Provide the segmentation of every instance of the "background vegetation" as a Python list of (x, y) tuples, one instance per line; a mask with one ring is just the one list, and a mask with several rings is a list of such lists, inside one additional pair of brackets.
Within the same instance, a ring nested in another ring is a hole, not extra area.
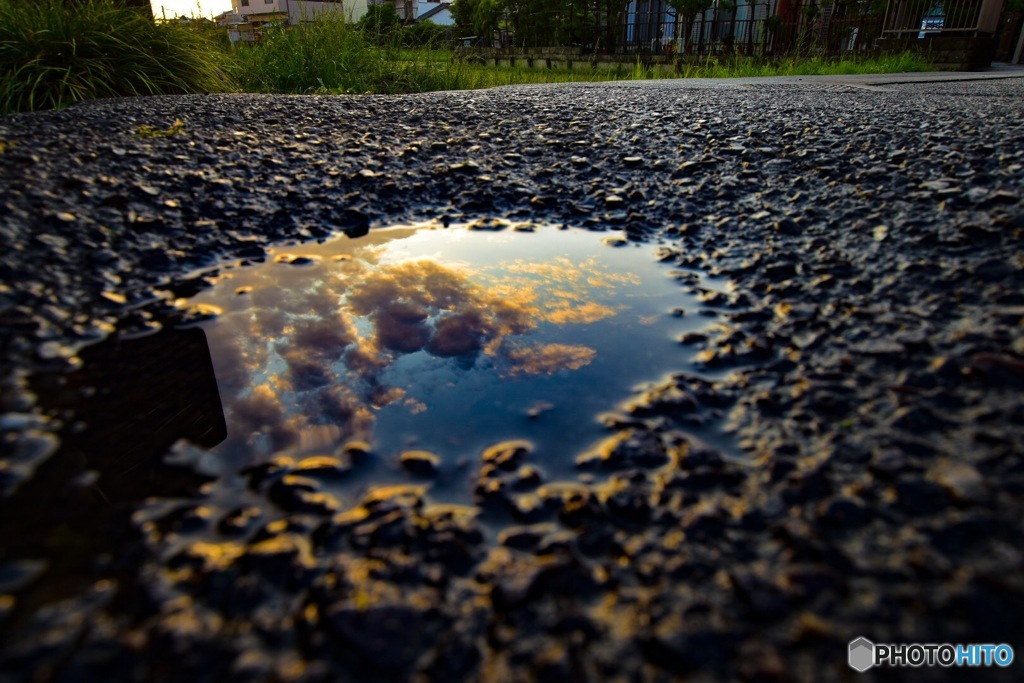
[[(629, 0), (454, 0), (452, 11), (459, 26), (487, 40), (496, 33), (511, 35), (515, 46), (560, 46), (579, 45), (593, 49), (613, 51), (622, 39), (622, 27)], [(685, 42), (683, 36), (689, 35), (698, 17), (713, 7), (713, 0), (666, 0), (668, 13), (675, 18), (675, 35), (665, 36), (665, 40)], [(886, 0), (840, 0), (841, 15), (848, 19), (872, 16), (881, 17), (886, 10)], [(802, 13), (810, 17), (821, 11), (820, 0), (793, 0), (793, 14)], [(718, 9), (722, 17), (729, 17), (736, 7), (736, 0), (719, 0)]]
[(179, 24), (154, 22), (148, 12), (106, 0), (80, 0), (66, 6), (63, 0), (0, 0), (0, 112), (8, 112), (63, 107), (81, 100), (103, 97), (222, 91), (233, 86), (227, 71), (232, 60), (229, 54), (201, 33)]
[[(376, 7), (355, 24), (330, 15), (298, 27), (263, 27), (258, 44), (230, 46), (225, 30), (208, 20), (155, 22), (148, 11), (113, 0), (0, 0), (0, 113), (62, 107), (88, 98), (202, 92), (321, 93), (400, 93), (481, 88), (509, 84), (675, 77), (716, 77), (909, 71), (928, 69), (926, 61), (910, 55), (868, 60), (829, 61), (818, 57), (769, 61), (745, 57), (709, 58), (685, 63), (680, 73), (655, 72), (638, 63), (618, 70), (588, 68), (567, 70), (486, 66), (455, 59), (451, 29), (426, 23), (404, 27), (390, 4)], [(571, 31), (548, 21), (551, 40), (571, 40)], [(614, 12), (623, 0), (588, 0), (602, 11)], [(507, 0), (458, 0), (455, 6), (464, 12), (472, 4)]]
[[(403, 29), (400, 20), (392, 21), (387, 12), (374, 12), (366, 15), (359, 24), (348, 24), (341, 15), (325, 16), (316, 21), (295, 27), (272, 27), (263, 30), (259, 44), (238, 46), (232, 53), (235, 62), (232, 72), (241, 89), (250, 92), (275, 93), (403, 93), (458, 88), (457, 67), (452, 64), (450, 50), (437, 54), (431, 48), (428, 32), (416, 33)], [(447, 49), (447, 41), (440, 42)]]

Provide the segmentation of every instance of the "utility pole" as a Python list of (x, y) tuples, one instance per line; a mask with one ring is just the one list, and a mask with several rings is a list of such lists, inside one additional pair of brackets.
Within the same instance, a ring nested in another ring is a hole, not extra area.
[(1013, 64), (1021, 64), (1024, 56), (1024, 23), (1021, 27), (1021, 32), (1012, 61)]

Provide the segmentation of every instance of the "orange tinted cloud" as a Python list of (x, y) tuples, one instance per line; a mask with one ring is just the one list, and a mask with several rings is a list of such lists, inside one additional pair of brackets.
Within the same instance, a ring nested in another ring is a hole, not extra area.
[(510, 349), (506, 354), (510, 363), (510, 374), (515, 375), (551, 375), (561, 370), (576, 370), (587, 365), (592, 361), (596, 354), (594, 349), (580, 345), (551, 344)]

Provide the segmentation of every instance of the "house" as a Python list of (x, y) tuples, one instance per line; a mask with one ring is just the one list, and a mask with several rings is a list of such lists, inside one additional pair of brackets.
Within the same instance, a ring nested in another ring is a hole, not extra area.
[(417, 0), (367, 0), (367, 4), (371, 6), (389, 4), (393, 5), (399, 18), (406, 23), (410, 23), (415, 21), (420, 11), (419, 7), (421, 3)]
[(419, 2), (420, 13), (416, 17), (416, 22), (428, 20), (438, 25), (447, 26), (453, 26), (455, 22), (451, 10), (451, 2)]
[(229, 10), (215, 16), (213, 20), (217, 25), (219, 27), (226, 27), (241, 24), (242, 20), (240, 16), (234, 12)]
[(367, 11), (367, 0), (232, 0), (232, 12), (240, 17), (243, 23), (259, 26), (271, 23), (282, 23), (292, 25), (305, 21), (311, 21), (318, 16), (327, 15), (341, 16), (348, 21), (358, 21)]

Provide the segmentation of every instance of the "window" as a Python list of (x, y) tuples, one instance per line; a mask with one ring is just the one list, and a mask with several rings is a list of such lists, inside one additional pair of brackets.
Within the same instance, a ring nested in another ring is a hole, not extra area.
[(246, 7), (250, 6), (249, 5), (249, 0), (241, 0), (241, 6)]

